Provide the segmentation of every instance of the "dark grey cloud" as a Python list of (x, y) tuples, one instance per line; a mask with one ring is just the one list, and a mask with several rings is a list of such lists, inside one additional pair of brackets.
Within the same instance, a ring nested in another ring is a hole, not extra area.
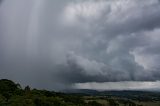
[(3, 0), (0, 0), (0, 4), (2, 1)]
[(145, 0), (89, 0), (46, 0), (36, 0), (32, 1), (20, 0), (14, 0), (12, 1), (2, 1), (0, 8), (0, 77), (12, 79), (25, 85), (30, 85), (34, 87), (52, 89), (65, 89), (76, 83), (95, 82), (103, 82), (136, 81), (153, 81), (160, 80), (160, 67), (158, 63), (160, 62), (160, 52), (159, 47), (160, 43), (160, 23), (159, 21), (160, 17), (159, 13), (160, 9), (160, 5), (159, 0), (154, 0), (146, 2)]

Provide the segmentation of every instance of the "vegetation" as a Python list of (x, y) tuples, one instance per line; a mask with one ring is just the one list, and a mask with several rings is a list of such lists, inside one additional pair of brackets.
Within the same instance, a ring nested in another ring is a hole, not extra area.
[[(23, 90), (20, 85), (15, 83), (12, 81), (6, 79), (2, 79), (1, 81), (0, 79), (0, 106), (160, 106), (160, 95), (159, 93), (149, 92), (134, 92), (128, 91), (114, 92), (100, 92), (99, 95), (92, 95), (81, 93), (80, 94), (76, 93), (59, 93), (52, 91), (42, 90), (32, 89), (28, 86), (26, 86)], [(94, 94), (94, 92), (91, 93)]]

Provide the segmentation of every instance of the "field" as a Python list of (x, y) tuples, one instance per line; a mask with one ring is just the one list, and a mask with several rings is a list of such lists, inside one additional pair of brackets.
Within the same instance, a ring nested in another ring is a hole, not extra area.
[(103, 106), (160, 106), (160, 101), (141, 101), (129, 99), (124, 98), (120, 98), (116, 97), (118, 98), (114, 97), (115, 98), (109, 97), (94, 96), (88, 96), (84, 97), (84, 99), (86, 103), (93, 101), (91, 102), (96, 101), (98, 103), (99, 103)]

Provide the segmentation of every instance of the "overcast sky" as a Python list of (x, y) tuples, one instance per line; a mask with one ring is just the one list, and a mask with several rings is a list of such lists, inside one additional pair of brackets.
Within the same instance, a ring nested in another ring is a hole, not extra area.
[[(96, 89), (156, 89), (160, 88), (160, 78), (160, 0), (83, 0), (2, 0), (0, 3), (0, 78), (7, 78), (20, 83), (23, 85), (29, 85), (32, 87), (49, 89), (54, 90), (59, 90), (71, 88)], [(103, 85), (101, 88), (98, 86)]]

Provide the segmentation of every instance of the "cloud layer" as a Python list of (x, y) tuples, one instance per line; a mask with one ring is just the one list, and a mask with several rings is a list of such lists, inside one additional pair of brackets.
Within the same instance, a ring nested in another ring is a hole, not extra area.
[(159, 21), (160, 17), (159, 13), (160, 9), (160, 4), (159, 0), (154, 0), (146, 2), (145, 0), (67, 0), (55, 1), (49, 0), (48, 1), (42, 0), (29, 1), (21, 0), (16, 0), (12, 1), (3, 1), (0, 6), (0, 59), (0, 78), (9, 78), (15, 80), (24, 84), (28, 84), (34, 87), (53, 89), (64, 89), (70, 87), (70, 85), (77, 83), (96, 82), (103, 82), (136, 81), (153, 81), (160, 80), (160, 68), (159, 64), (160, 60), (160, 34), (160, 23)]
[(148, 82), (142, 81), (143, 82), (136, 81), (138, 82), (134, 81), (126, 81), (122, 82), (110, 82), (98, 83), (94, 82), (90, 83), (78, 83), (73, 86), (74, 88), (83, 89), (92, 89), (101, 91), (106, 90), (156, 90), (154, 91), (159, 90), (160, 82), (160, 81), (150, 82), (149, 80)]

